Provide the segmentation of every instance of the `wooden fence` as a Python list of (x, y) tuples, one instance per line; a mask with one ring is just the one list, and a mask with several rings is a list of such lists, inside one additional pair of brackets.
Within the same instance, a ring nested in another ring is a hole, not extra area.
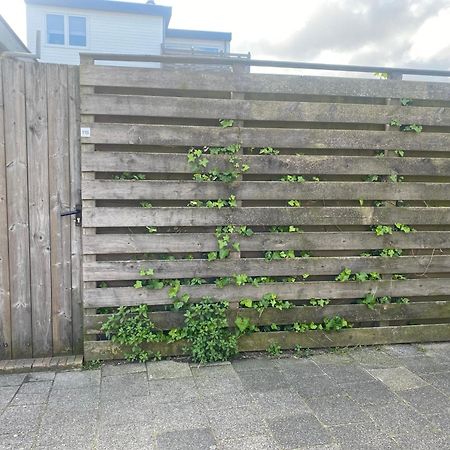
[[(102, 337), (100, 327), (116, 306), (146, 304), (153, 308), (152, 321), (163, 330), (183, 325), (183, 314), (171, 311), (168, 289), (134, 289), (135, 280), (205, 279), (205, 285), (182, 285), (180, 293), (188, 293), (193, 302), (206, 296), (231, 301), (230, 326), (237, 315), (248, 317), (257, 325), (315, 322), (338, 315), (353, 323), (353, 328), (335, 332), (309, 331), (302, 333), (283, 331), (253, 333), (239, 339), (240, 350), (265, 350), (272, 341), (286, 348), (336, 346), (450, 340), (450, 152), (450, 85), (442, 83), (250, 74), (195, 73), (149, 69), (103, 67), (86, 64), (81, 67), (82, 150), (84, 239), (85, 358), (93, 359), (123, 358), (123, 350)], [(251, 227), (253, 236), (233, 235), (233, 241), (241, 244), (226, 258), (209, 261), (206, 254), (219, 250), (214, 228), (231, 225)], [(257, 299), (270, 292), (297, 305), (288, 311), (266, 310), (263, 314), (238, 306), (241, 298)], [(234, 159), (204, 153), (206, 167), (197, 167), (186, 159), (190, 148), (221, 147), (240, 144)], [(228, 172), (238, 165), (238, 179), (230, 183), (218, 181), (193, 181), (193, 173)], [(180, 354), (184, 342), (150, 346), (164, 354)], [(237, 204), (220, 208), (198, 207), (208, 200), (229, 199)], [(246, 282), (236, 284), (236, 274), (271, 279), (256, 286)], [(380, 280), (352, 281), (355, 273), (372, 273)], [(368, 292), (380, 299), (376, 305), (357, 304)], [(330, 300), (325, 307), (311, 306), (310, 298)], [(346, 268), (354, 274), (346, 281), (334, 280)], [(219, 119), (233, 119), (232, 127), (221, 128)], [(410, 225), (416, 231), (402, 232), (394, 224)], [(393, 231), (384, 233), (373, 229), (378, 225), (390, 226)], [(222, 289), (215, 282), (219, 277), (229, 277)], [(154, 275), (140, 275), (140, 269), (153, 268)], [(295, 182), (280, 181), (288, 175), (296, 176)], [(387, 257), (391, 248), (402, 256)], [(197, 201), (196, 207), (187, 207), (190, 201)]]
[(70, 216), (61, 218), (61, 213), (74, 208), (80, 201), (79, 118), (79, 67), (32, 63), (3, 59), (0, 63), (0, 173), (0, 359), (25, 358), (80, 353), (82, 344), (81, 272), (80, 268), (81, 232)]

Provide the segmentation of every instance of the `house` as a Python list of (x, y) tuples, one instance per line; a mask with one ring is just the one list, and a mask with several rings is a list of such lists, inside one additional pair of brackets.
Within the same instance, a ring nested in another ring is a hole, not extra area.
[(231, 33), (173, 29), (169, 28), (172, 11), (171, 7), (156, 5), (152, 0), (144, 4), (109, 0), (25, 0), (27, 8), (27, 26), (28, 46), (33, 53), (36, 46), (36, 30), (42, 30), (41, 61), (50, 63), (79, 64), (79, 53), (152, 54), (182, 54), (188, 52), (214, 55), (230, 52)]
[(6, 51), (11, 52), (29, 53), (29, 51), (25, 45), (15, 33), (0, 14), (0, 54)]

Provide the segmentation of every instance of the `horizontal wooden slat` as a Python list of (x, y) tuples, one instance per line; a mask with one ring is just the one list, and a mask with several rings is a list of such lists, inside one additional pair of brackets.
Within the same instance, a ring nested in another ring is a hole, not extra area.
[(405, 223), (414, 225), (429, 224), (450, 224), (450, 208), (442, 207), (417, 207), (399, 208), (381, 207), (377, 208), (367, 207), (302, 207), (294, 208), (290, 207), (282, 208), (277, 207), (217, 208), (134, 208), (130, 207), (116, 208), (85, 208), (83, 212), (83, 219), (85, 227), (141, 227), (150, 225), (155, 227), (168, 226), (217, 226), (229, 224), (255, 226), (286, 225), (363, 225)]
[[(450, 255), (429, 255), (425, 256), (408, 256), (392, 258), (374, 257), (314, 257), (267, 261), (265, 259), (255, 258), (235, 260), (230, 259), (213, 261), (201, 260), (187, 260), (169, 261), (153, 260), (85, 262), (84, 267), (84, 281), (101, 281), (147, 279), (151, 278), (162, 279), (191, 278), (208, 278), (232, 276), (238, 274), (245, 274), (249, 276), (298, 276), (305, 273), (312, 275), (338, 275), (343, 269), (348, 268), (355, 272), (378, 272), (384, 274), (400, 273), (411, 274), (421, 273), (450, 272)], [(139, 276), (140, 269), (153, 268), (154, 276)]]
[[(346, 232), (256, 233), (250, 237), (233, 236), (233, 241), (239, 242), (241, 251), (284, 250), (363, 250), (389, 248), (416, 249), (450, 248), (450, 232), (432, 231), (434, 232), (395, 233), (391, 235), (377, 236), (372, 232)], [(83, 248), (84, 254), (113, 254), (136, 253), (188, 253), (218, 251), (217, 238), (211, 233), (159, 233), (155, 234), (107, 234), (87, 235), (83, 237)]]
[(399, 105), (369, 105), (302, 102), (242, 100), (236, 99), (218, 99), (171, 97), (132, 95), (82, 95), (81, 108), (82, 114), (125, 116), (136, 116), (182, 118), (219, 119), (225, 117), (237, 120), (310, 122), (333, 123), (386, 124), (394, 118), (405, 124), (414, 123), (425, 125), (450, 126), (450, 108), (416, 107), (406, 107)]
[[(431, 342), (448, 341), (450, 334), (450, 324), (432, 324), (428, 325), (416, 325), (381, 327), (346, 329), (335, 332), (309, 331), (304, 333), (286, 332), (254, 333), (240, 337), (238, 345), (239, 351), (265, 351), (271, 343), (277, 343), (284, 349), (292, 349), (298, 345), (304, 348), (317, 348), (359, 346), (364, 345), (378, 345), (400, 343)], [(124, 359), (127, 349), (108, 341), (85, 341), (84, 345), (85, 357), (86, 361), (95, 360)], [(186, 341), (179, 341), (171, 344), (152, 343), (144, 346), (145, 350), (158, 351), (164, 356), (185, 354)]]
[[(450, 279), (442, 278), (425, 278), (400, 281), (389, 280), (372, 282), (329, 282), (325, 281), (298, 283), (268, 283), (255, 287), (250, 285), (240, 286), (228, 286), (224, 288), (219, 288), (213, 285), (208, 285), (181, 287), (180, 294), (188, 293), (193, 300), (208, 297), (218, 300), (224, 300), (237, 301), (242, 298), (246, 297), (258, 299), (268, 292), (277, 294), (281, 299), (290, 300), (300, 300), (314, 298), (360, 298), (369, 292), (373, 292), (376, 296), (383, 296), (387, 295), (396, 297), (405, 296), (422, 296), (447, 295), (450, 291)], [(138, 289), (130, 287), (108, 288), (85, 289), (85, 308), (94, 308), (112, 306), (147, 304), (152, 305), (172, 304), (172, 300), (168, 298), (167, 288), (160, 290)]]
[[(416, 320), (423, 320), (439, 318), (450, 318), (450, 302), (440, 301), (432, 301), (403, 304), (389, 304), (375, 305), (372, 309), (362, 304), (329, 305), (322, 307), (303, 306), (295, 307), (285, 310), (279, 310), (275, 308), (268, 308), (261, 313), (253, 309), (230, 309), (227, 314), (229, 327), (233, 327), (237, 316), (249, 318), (254, 325), (270, 325), (274, 323), (281, 325), (292, 324), (298, 322), (304, 323), (317, 322), (322, 322), (324, 318), (334, 317), (338, 315), (344, 318), (351, 323), (379, 321)], [(155, 312), (148, 315), (156, 329), (166, 330), (184, 327), (184, 314), (180, 312)], [(112, 315), (106, 314), (99, 314), (95, 315), (86, 315), (84, 323), (85, 329), (85, 334), (96, 334), (101, 333), (101, 326)]]
[(137, 200), (171, 200), (224, 199), (234, 195), (241, 200), (280, 200), (291, 199), (314, 200), (430, 200), (450, 200), (450, 183), (382, 183), (360, 182), (321, 182), (291, 183), (271, 181), (250, 181), (233, 183), (207, 182), (200, 183), (193, 181), (151, 181), (97, 180), (83, 182), (83, 199)]
[(182, 90), (203, 90), (210, 91), (285, 94), (345, 96), (355, 97), (404, 98), (439, 100), (450, 100), (450, 87), (445, 83), (413, 81), (379, 80), (372, 80), (353, 78), (285, 75), (255, 74), (207, 73), (152, 69), (82, 65), (80, 69), (82, 85), (112, 87)]
[(383, 131), (307, 129), (253, 128), (243, 128), (233, 127), (229, 128), (194, 126), (161, 125), (106, 123), (90, 124), (91, 132), (91, 137), (82, 138), (82, 143), (89, 144), (123, 144), (146, 145), (179, 146), (221, 146), (240, 143), (245, 147), (262, 147), (293, 148), (297, 149), (308, 148), (391, 150), (399, 149), (410, 150), (449, 152), (450, 144), (450, 134), (440, 133), (387, 132)]
[[(248, 174), (275, 174), (284, 175), (288, 174), (311, 175), (389, 175), (394, 174), (409, 175), (450, 176), (450, 158), (400, 158), (396, 157), (382, 158), (371, 157), (298, 155), (282, 156), (245, 156), (241, 157), (241, 161), (249, 166)], [(167, 154), (116, 152), (95, 152), (88, 155), (82, 155), (82, 171), (111, 172), (190, 173), (196, 171), (188, 163), (186, 154)], [(224, 158), (207, 156), (209, 162), (207, 171), (216, 168), (220, 170), (229, 170), (229, 165)]]

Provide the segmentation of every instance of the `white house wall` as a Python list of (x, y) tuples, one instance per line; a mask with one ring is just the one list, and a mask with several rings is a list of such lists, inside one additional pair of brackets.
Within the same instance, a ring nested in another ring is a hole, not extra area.
[[(28, 47), (33, 53), (35, 49), (35, 42), (36, 30), (42, 30), (42, 61), (51, 63), (70, 64), (79, 64), (79, 52), (143, 54), (160, 54), (163, 40), (163, 18), (158, 16), (132, 14), (124, 13), (52, 7), (37, 5), (27, 5), (27, 27)], [(83, 16), (87, 18), (87, 47), (75, 47), (47, 44), (46, 15), (51, 13), (68, 15)]]
[(179, 45), (185, 47), (213, 47), (225, 52), (229, 51), (229, 43), (225, 41), (219, 40), (194, 39), (193, 39), (166, 37), (164, 43), (167, 45)]

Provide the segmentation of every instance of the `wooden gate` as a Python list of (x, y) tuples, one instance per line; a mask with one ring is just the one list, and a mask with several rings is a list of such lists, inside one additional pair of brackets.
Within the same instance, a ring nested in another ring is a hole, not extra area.
[(82, 348), (81, 280), (80, 276), (81, 228), (76, 226), (72, 216), (60, 216), (80, 203), (79, 120), (79, 67), (33, 63), (3, 58), (0, 62), (0, 299), (0, 359), (14, 359), (80, 353)]

